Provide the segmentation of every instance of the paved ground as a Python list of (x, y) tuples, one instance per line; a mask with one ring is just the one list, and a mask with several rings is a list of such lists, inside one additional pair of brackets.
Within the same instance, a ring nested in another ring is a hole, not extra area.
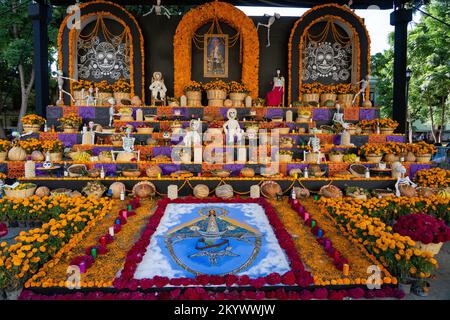
[(450, 241), (444, 244), (436, 258), (439, 264), (439, 268), (436, 274), (436, 279), (432, 281), (428, 297), (420, 297), (412, 293), (406, 296), (405, 299), (410, 300), (450, 300)]

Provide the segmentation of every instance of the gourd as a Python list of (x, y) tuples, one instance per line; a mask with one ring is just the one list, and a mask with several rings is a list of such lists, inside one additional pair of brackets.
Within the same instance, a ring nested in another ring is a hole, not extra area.
[(45, 157), (42, 152), (38, 151), (33, 151), (31, 154), (31, 159), (34, 161), (44, 161), (45, 159)]
[(41, 198), (47, 196), (51, 195), (50, 194), (50, 191), (48, 187), (44, 186), (40, 186), (42, 187), (38, 187), (35, 192), (35, 195)]
[(18, 146), (15, 146), (11, 148), (8, 153), (8, 159), (11, 161), (23, 161), (25, 160), (27, 156), (26, 151), (22, 148)]
[(253, 177), (255, 176), (255, 172), (254, 169), (247, 167), (246, 167), (242, 169), (241, 170), (240, 172), (243, 177)]
[(217, 197), (224, 199), (229, 199), (233, 197), (234, 193), (233, 188), (231, 185), (226, 184), (218, 187), (217, 186), (215, 193)]
[(343, 196), (342, 192), (338, 187), (331, 185), (328, 185), (324, 186), (320, 189), (319, 194), (325, 196), (323, 197), (332, 198), (340, 198)]
[(109, 190), (110, 190), (112, 194), (112, 198), (117, 199), (121, 198), (120, 197), (120, 193), (125, 190), (125, 186), (123, 183), (119, 182), (114, 182), (114, 183), (110, 185)]
[(311, 195), (310, 194), (309, 190), (305, 188), (295, 187), (294, 186), (294, 191), (297, 199), (302, 199), (307, 198)]
[(193, 193), (196, 198), (203, 199), (208, 197), (209, 195), (209, 188), (208, 186), (203, 184), (198, 184), (200, 185), (196, 185), (193, 190)]

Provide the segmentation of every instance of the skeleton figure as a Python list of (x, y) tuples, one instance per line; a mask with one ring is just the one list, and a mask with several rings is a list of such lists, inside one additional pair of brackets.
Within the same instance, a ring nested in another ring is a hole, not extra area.
[(184, 145), (188, 147), (197, 146), (201, 145), (201, 136), (199, 132), (201, 131), (201, 122), (199, 118), (198, 120), (193, 119), (190, 123), (190, 129), (186, 134), (183, 140)]
[(314, 136), (309, 139), (308, 144), (312, 149), (313, 153), (320, 153), (320, 140), (317, 136), (317, 134), (315, 130), (313, 130), (313, 132)]
[(75, 101), (75, 100), (72, 95), (68, 92), (64, 90), (64, 82), (65, 78), (67, 80), (77, 81), (76, 80), (66, 77), (63, 76), (63, 74), (62, 70), (58, 69), (56, 72), (52, 73), (52, 76), (57, 79), (58, 86), (59, 92), (59, 98), (56, 104), (61, 105), (59, 104), (64, 104), (63, 99), (63, 95), (64, 93), (68, 95), (74, 103)]
[(109, 109), (109, 126), (111, 127), (113, 125), (114, 115), (116, 115), (115, 110), (116, 100), (112, 97), (108, 99), (108, 103), (111, 105)]
[(396, 192), (396, 196), (399, 197), (401, 196), (400, 189), (399, 191), (399, 186), (405, 184), (414, 187), (418, 186), (410, 180), (409, 176), (407, 176), (405, 177), (406, 172), (406, 168), (402, 165), (398, 165), (394, 170), (400, 174), (397, 179), (397, 181), (395, 185)]
[(162, 14), (162, 10), (164, 10), (164, 14), (169, 20), (170, 18), (170, 11), (165, 7), (161, 5), (161, 0), (157, 0), (156, 3), (156, 5), (153, 5), (149, 12), (143, 15), (144, 17), (151, 14), (154, 10), (157, 16), (159, 16)]
[(269, 17), (268, 23), (267, 24), (259, 23), (257, 25), (257, 32), (260, 26), (268, 28), (267, 29), (267, 43), (266, 47), (270, 47), (270, 29), (276, 20), (280, 19), (281, 15), (278, 13), (276, 13), (272, 16), (266, 14), (263, 16), (268, 17)]
[[(149, 88), (152, 93), (152, 98), (155, 100), (165, 100), (167, 89), (164, 83), (164, 80), (161, 72), (153, 72), (152, 82)], [(159, 94), (159, 99), (158, 97)]]
[(82, 100), (86, 99), (86, 104), (90, 106), (96, 106), (96, 105), (98, 98), (98, 88), (95, 89), (95, 97), (94, 94), (94, 89), (95, 88), (91, 87), (89, 89), (89, 93), (86, 97), (84, 94), (84, 89), (82, 89)]
[(127, 152), (133, 152), (134, 150), (134, 144), (135, 140), (134, 136), (133, 138), (130, 137), (131, 129), (127, 127), (126, 132), (126, 137), (122, 137), (123, 145), (123, 150)]
[(243, 130), (241, 128), (238, 121), (236, 120), (237, 116), (237, 110), (233, 108), (232, 108), (227, 111), (227, 115), (228, 121), (225, 122), (223, 126), (225, 134), (228, 136), (228, 143), (233, 144), (234, 142), (234, 137), (236, 136), (239, 142), (242, 137)]
[(361, 93), (362, 95), (363, 101), (367, 100), (365, 99), (365, 95), (366, 89), (369, 83), (370, 79), (370, 75), (367, 75), (366, 77), (357, 83), (357, 85), (362, 84), (361, 87), (360, 91), (356, 94), (355, 95), (353, 99), (352, 104), (354, 105), (355, 102), (357, 98)]
[(348, 129), (348, 123), (345, 122), (343, 118), (344, 114), (339, 112), (341, 107), (340, 104), (337, 104), (335, 105), (336, 109), (336, 113), (334, 113), (333, 118), (333, 122), (341, 125), (344, 129)]

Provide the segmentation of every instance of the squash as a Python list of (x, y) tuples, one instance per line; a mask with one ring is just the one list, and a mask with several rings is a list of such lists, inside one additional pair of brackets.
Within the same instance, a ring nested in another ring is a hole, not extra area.
[(217, 197), (224, 199), (229, 199), (233, 197), (234, 193), (233, 188), (231, 185), (226, 184), (218, 187), (217, 186), (215, 193)]
[(254, 169), (253, 169), (249, 167), (242, 168), (240, 172), (243, 177), (249, 177), (247, 178), (253, 177), (255, 176), (255, 172)]
[(49, 188), (45, 186), (40, 186), (42, 187), (38, 187), (35, 192), (35, 195), (39, 197), (40, 198), (47, 196), (51, 195), (50, 194), (50, 192)]
[(31, 159), (34, 161), (40, 162), (45, 160), (45, 158), (44, 154), (40, 151), (33, 151), (31, 154)]
[(418, 195), (416, 188), (407, 184), (400, 184), (398, 187), (398, 188), (400, 192), (401, 196), (410, 197), (417, 197)]
[(209, 188), (208, 186), (203, 184), (199, 184), (194, 187), (193, 192), (194, 196), (199, 199), (203, 199), (208, 197), (209, 195)]
[(162, 176), (162, 169), (157, 165), (150, 165), (146, 170), (146, 175), (151, 178), (156, 178), (160, 173)]
[(327, 185), (325, 186), (324, 186), (320, 189), (319, 194), (325, 197), (330, 198), (341, 198), (343, 195), (342, 191), (337, 187), (332, 185)]
[(11, 148), (8, 153), (8, 159), (11, 161), (24, 161), (27, 157), (26, 151), (22, 148), (18, 146), (15, 146)]
[(310, 195), (310, 193), (308, 189), (299, 187), (295, 187), (293, 188), (296, 196), (296, 199), (301, 199), (308, 198)]
[(113, 200), (114, 199), (119, 199), (121, 191), (125, 191), (126, 189), (124, 184), (120, 182), (114, 182), (114, 183), (110, 185), (109, 189), (111, 192)]

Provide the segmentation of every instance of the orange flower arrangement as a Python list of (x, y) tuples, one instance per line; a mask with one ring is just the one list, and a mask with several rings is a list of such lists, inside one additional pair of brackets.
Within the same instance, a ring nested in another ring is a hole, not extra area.
[(399, 123), (392, 119), (388, 118), (383, 118), (381, 119), (374, 119), (373, 121), (376, 123), (378, 123), (379, 127), (384, 128), (390, 128), (395, 129), (398, 127)]
[(231, 81), (228, 85), (228, 92), (233, 93), (247, 93), (249, 92), (246, 86), (242, 83), (235, 81)]
[(0, 140), (0, 152), (7, 152), (11, 147), (11, 142), (7, 140)]
[(192, 38), (197, 30), (202, 26), (212, 20), (217, 19), (226, 23), (233, 27), (239, 32), (241, 39), (242, 65), (241, 81), (246, 85), (249, 90), (252, 97), (258, 97), (259, 84), (259, 40), (254, 22), (244, 13), (233, 5), (224, 2), (214, 1), (205, 4), (192, 9), (184, 15), (176, 30), (174, 38), (174, 86), (175, 96), (182, 96), (184, 87), (191, 81), (192, 47)]
[(42, 149), (44, 152), (48, 152), (52, 153), (61, 152), (64, 150), (64, 146), (62, 142), (59, 140), (46, 140), (42, 142)]
[(224, 81), (220, 80), (216, 80), (207, 83), (203, 86), (205, 90), (224, 90), (222, 91), (228, 92), (229, 87)]
[(25, 115), (21, 120), (23, 125), (42, 125), (46, 122), (45, 118), (39, 116), (35, 114), (28, 114), (30, 115)]
[(421, 141), (420, 142), (412, 144), (409, 144), (408, 149), (408, 151), (410, 151), (417, 155), (421, 155), (432, 154), (436, 153), (436, 148), (434, 145), (426, 143), (427, 142)]
[(194, 81), (190, 81), (184, 88), (184, 93), (185, 93), (189, 91), (202, 91), (203, 85), (201, 82)]
[(77, 128), (82, 124), (83, 119), (75, 113), (71, 113), (66, 116), (58, 119), (58, 122), (62, 124), (60, 125)]
[(104, 80), (100, 82), (95, 84), (95, 88), (98, 88), (99, 92), (113, 93), (113, 87), (105, 80)]
[(447, 170), (439, 168), (435, 168), (431, 169), (425, 169), (417, 171), (415, 175), (415, 179), (420, 186), (435, 188), (447, 188), (450, 184), (450, 170)]
[(93, 82), (86, 80), (79, 80), (75, 82), (73, 82), (72, 87), (73, 90), (81, 91), (82, 89), (86, 90), (86, 91), (90, 89), (90, 88), (95, 86)]
[(320, 93), (324, 92), (325, 88), (325, 86), (317, 82), (314, 83), (307, 84), (303, 84), (302, 86), (300, 92), (304, 94), (309, 94)]
[(114, 92), (118, 92), (129, 93), (131, 92), (131, 87), (128, 81), (122, 78), (120, 79), (112, 85), (111, 86)]
[(398, 155), (406, 149), (406, 144), (402, 143), (394, 142), (387, 142), (384, 146), (386, 153)]
[(19, 141), (18, 145), (25, 150), (27, 154), (31, 154), (34, 151), (38, 151), (42, 150), (42, 143), (40, 140), (33, 138), (25, 140), (23, 140)]
[(366, 143), (358, 151), (360, 155), (372, 155), (370, 154), (377, 155), (383, 155), (385, 152), (386, 154), (386, 149), (384, 145), (383, 144), (367, 143)]

